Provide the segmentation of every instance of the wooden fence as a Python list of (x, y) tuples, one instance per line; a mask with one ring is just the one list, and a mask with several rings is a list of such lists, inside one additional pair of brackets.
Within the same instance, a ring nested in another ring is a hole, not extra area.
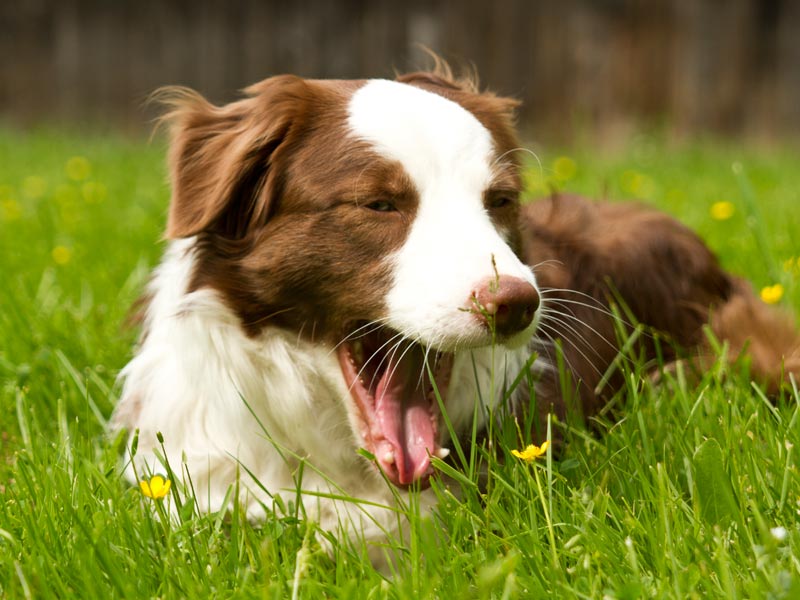
[(788, 136), (800, 134), (800, 2), (793, 0), (266, 0), (179, 0), (19, 0), (0, 4), (0, 118), (17, 123), (71, 119), (108, 121), (145, 126), (147, 117), (140, 104), (150, 91), (164, 84), (189, 84), (218, 102), (232, 99), (239, 88), (274, 73), (291, 72), (313, 77), (380, 77), (429, 64), (419, 44), (429, 47), (457, 65), (474, 65), (488, 88), (523, 99), (522, 125), (539, 135), (568, 137), (576, 131), (603, 131), (638, 122), (664, 123), (679, 133), (705, 132)]

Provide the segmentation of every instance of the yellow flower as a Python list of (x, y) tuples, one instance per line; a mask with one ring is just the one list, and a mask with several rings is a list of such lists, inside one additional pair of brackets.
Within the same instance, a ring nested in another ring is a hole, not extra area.
[(52, 251), (52, 257), (55, 262), (59, 265), (65, 265), (71, 260), (72, 252), (68, 247), (61, 245), (55, 247)]
[(171, 486), (171, 480), (167, 479), (160, 475), (153, 475), (149, 481), (145, 480), (140, 481), (140, 488), (142, 492), (146, 497), (154, 499), (163, 499), (168, 493)]
[(727, 220), (731, 218), (735, 211), (735, 206), (730, 201), (717, 201), (710, 208), (711, 217), (716, 220)]
[(65, 166), (65, 172), (68, 178), (74, 181), (81, 181), (87, 179), (91, 172), (91, 165), (87, 158), (80, 156), (74, 156), (68, 160)]
[(527, 446), (524, 450), (520, 451), (515, 449), (511, 451), (514, 456), (529, 463), (534, 461), (537, 458), (545, 454), (549, 446), (549, 440), (547, 440), (539, 447), (532, 444)]
[(788, 273), (792, 273), (796, 271), (800, 273), (800, 258), (791, 257), (785, 261), (784, 260), (783, 266), (783, 270)]
[(784, 287), (780, 284), (775, 284), (775, 285), (763, 287), (760, 293), (761, 299), (766, 303), (770, 304), (774, 304), (778, 302), (782, 297), (784, 293)]
[(22, 214), (22, 209), (18, 202), (12, 199), (0, 201), (0, 206), (2, 206), (2, 213), (5, 220), (12, 221), (20, 218)]
[(567, 181), (573, 179), (577, 172), (577, 163), (571, 158), (566, 156), (562, 156), (555, 159), (553, 163), (553, 173), (556, 180), (561, 181)]

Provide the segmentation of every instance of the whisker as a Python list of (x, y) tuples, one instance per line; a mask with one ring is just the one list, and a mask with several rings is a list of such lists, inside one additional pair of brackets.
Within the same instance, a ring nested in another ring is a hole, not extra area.
[(544, 168), (542, 163), (538, 155), (532, 150), (528, 148), (522, 147), (517, 147), (509, 150), (505, 152), (496, 158), (493, 162), (490, 168), (492, 168), (504, 158), (508, 155), (515, 152), (521, 152), (529, 154), (535, 159), (540, 171), (540, 175), (544, 176)]
[[(540, 290), (541, 299), (546, 299), (548, 303), (562, 303), (582, 306), (588, 309), (593, 310), (610, 317), (614, 320), (630, 327), (635, 327), (635, 325), (618, 315), (608, 310), (607, 306), (592, 296), (575, 290), (548, 288), (544, 288)], [(590, 299), (596, 304), (594, 305), (554, 295), (547, 295), (551, 292), (562, 292), (573, 293)]]
[(269, 314), (250, 321), (245, 322), (245, 326), (249, 326), (256, 325), (260, 323), (270, 319), (278, 315), (294, 310), (294, 307), (289, 307), (287, 308), (281, 309)]
[(554, 341), (552, 337), (548, 332), (545, 331), (541, 333), (547, 337), (542, 337), (538, 335), (531, 338), (530, 345), (533, 347), (541, 350), (547, 353), (547, 363), (553, 363), (552, 356), (550, 353), (549, 348), (554, 345)]
[[(561, 318), (563, 315), (559, 313), (552, 313), (542, 317), (549, 320), (544, 323), (550, 326), (552, 330), (558, 331), (557, 327), (551, 324), (552, 322), (566, 330), (562, 332), (560, 337), (567, 338), (570, 333), (574, 336), (574, 339), (582, 343), (587, 348), (593, 352), (599, 358), (603, 357), (594, 346), (576, 327)], [(603, 337), (600, 333), (595, 332), (596, 335), (613, 349), (617, 348)], [(578, 318), (579, 323), (583, 324)]]
[[(352, 391), (353, 387), (360, 378), (369, 363), (380, 351), (399, 337), (403, 338), (401, 333), (397, 333), (385, 342), (367, 358), (365, 359), (364, 363), (358, 371), (354, 380), (349, 387), (349, 391)], [(384, 356), (376, 369), (377, 373), (386, 357)], [(374, 383), (374, 375), (370, 384)]]
[[(557, 371), (557, 360), (555, 360), (550, 350), (552, 347), (555, 351), (556, 343), (555, 339), (548, 331), (543, 331), (542, 334), (548, 339), (543, 339), (536, 337), (532, 340), (535, 347), (538, 347), (547, 354), (547, 359), (546, 363), (548, 368), (554, 372)], [(562, 357), (566, 365), (570, 372), (574, 373), (575, 369), (567, 356), (562, 353)]]
[(383, 344), (365, 360), (364, 367), (379, 353), (385, 348), (391, 344), (391, 349), (384, 352), (379, 363), (375, 368), (375, 372), (370, 383), (371, 387), (375, 382), (375, 377), (387, 360), (390, 365), (399, 346), (405, 341), (405, 337), (401, 333), (397, 333), (389, 339)]
[[(348, 334), (337, 343), (331, 350), (328, 355), (332, 354), (340, 345), (351, 339), (355, 339), (359, 337), (363, 337), (383, 327), (383, 323), (388, 322), (388, 317), (384, 317), (376, 320), (370, 321)], [(366, 332), (360, 333), (364, 330), (371, 327), (373, 328)]]
[[(654, 340), (655, 336), (645, 326), (644, 328), (639, 324), (633, 323), (611, 312), (602, 310), (580, 302), (566, 299), (556, 298), (548, 298), (548, 304), (556, 304), (560, 303), (571, 304), (584, 307), (590, 310), (594, 310), (609, 317), (617, 323), (625, 326), (633, 330), (639, 329), (640, 335), (647, 339)], [(582, 322), (578, 317), (573, 314), (566, 312), (560, 313)]]
[(370, 167), (367, 165), (361, 170), (355, 180), (353, 187), (353, 196), (356, 202), (357, 206), (361, 197), (359, 193), (359, 186), (361, 178), (364, 174)]
[[(388, 380), (391, 380), (400, 364), (404, 357), (413, 346), (416, 343), (412, 340), (408, 339), (409, 344), (406, 348), (402, 353), (399, 358), (394, 364), (392, 368), (391, 372), (388, 373)], [(392, 360), (394, 359), (394, 355), (397, 349), (404, 340), (405, 342), (407, 338), (402, 340), (396, 344), (393, 350), (392, 355)]]
[[(560, 339), (568, 343), (586, 360), (589, 365), (595, 372), (598, 376), (602, 377), (603, 373), (599, 369), (594, 363), (581, 349), (574, 341), (567, 337), (559, 336), (558, 340)], [(558, 331), (551, 326), (546, 324), (541, 325), (548, 330), (558, 333)], [(570, 367), (570, 370), (574, 370), (571, 365), (567, 365)]]
[(605, 305), (593, 295), (573, 289), (567, 288), (557, 288), (543, 287), (539, 290), (542, 294), (546, 295), (552, 292), (559, 293), (568, 293), (573, 294), (584, 297), (589, 300), (590, 300), (601, 307), (605, 307)]
[(623, 321), (623, 319), (607, 309), (606, 305), (593, 305), (588, 303), (557, 296), (550, 296), (544, 295), (543, 297), (550, 303), (561, 303), (579, 306), (604, 314), (616, 320)]
[(585, 321), (573, 314), (567, 312), (550, 309), (545, 309), (542, 313), (542, 320), (549, 318), (556, 321), (565, 327), (570, 329), (577, 337), (581, 338), (585, 341), (585, 336), (581, 334), (575, 327), (562, 320), (553, 318), (555, 316), (571, 319), (576, 322), (585, 327), (611, 348), (616, 349), (617, 345), (613, 343), (596, 329)]
[(551, 263), (559, 266), (563, 266), (564, 262), (560, 260), (556, 259), (547, 259), (533, 265), (529, 265), (530, 268), (535, 271), (539, 268), (546, 265), (551, 264)]
[[(418, 386), (424, 386), (424, 376), (429, 365), (431, 373), (434, 374), (438, 367), (438, 363), (441, 358), (441, 354), (430, 344), (425, 346), (425, 352), (423, 356), (423, 364), (421, 368), (420, 376), (417, 383)], [(431, 366), (429, 362), (429, 356), (432, 350), (434, 353), (434, 360)], [(442, 341), (445, 337), (441, 335), (439, 337)], [(414, 342), (422, 345), (418, 339)], [(434, 345), (438, 340), (433, 340)]]

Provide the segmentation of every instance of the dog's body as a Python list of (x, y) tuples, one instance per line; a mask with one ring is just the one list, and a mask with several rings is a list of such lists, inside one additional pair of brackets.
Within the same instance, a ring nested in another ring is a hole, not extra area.
[[(328, 530), (340, 527), (373, 540), (396, 528), (396, 487), (425, 486), (432, 472), (430, 456), (447, 456), (448, 436), (436, 397), (438, 393), (457, 435), (479, 428), (505, 396), (503, 383), (514, 380), (536, 350), (543, 358), (533, 364), (539, 413), (564, 413), (566, 391), (554, 371), (554, 346), (543, 346), (535, 331), (564, 340), (564, 355), (585, 412), (595, 412), (605, 396), (594, 388), (618, 352), (613, 318), (592, 304), (608, 305), (613, 286), (639, 320), (665, 332), (682, 348), (703, 347), (702, 326), (711, 314), (716, 332), (738, 348), (751, 336), (756, 317), (785, 336), (766, 340), (773, 357), (764, 359), (763, 374), (775, 376), (796, 346), (793, 329), (720, 269), (712, 255), (695, 236), (674, 221), (647, 209), (588, 203), (571, 197), (519, 208), (517, 144), (511, 122), (514, 103), (435, 74), (419, 73), (391, 81), (309, 81), (291, 77), (275, 77), (249, 89), (249, 98), (219, 109), (187, 91), (173, 96), (171, 162), (173, 189), (166, 256), (151, 282), (141, 346), (122, 374), (125, 387), (114, 419), (117, 426), (139, 431), (138, 453), (128, 473), (163, 472), (158, 431), (173, 472), (188, 472), (201, 510), (224, 508), (229, 487), (240, 479), (247, 511), (255, 517), (303, 494), (306, 512)], [(740, 332), (716, 316), (740, 300), (756, 316)], [(521, 385), (510, 408), (529, 407), (529, 390)], [(361, 447), (373, 454), (375, 465), (356, 452)], [(344, 495), (363, 499), (364, 503), (333, 499)]]
[[(536, 391), (541, 404), (552, 408), (562, 417), (571, 394), (584, 415), (593, 415), (622, 387), (624, 371), (608, 369), (617, 358), (632, 321), (646, 325), (646, 332), (628, 352), (656, 368), (657, 360), (668, 368), (680, 360), (689, 371), (705, 369), (719, 357), (709, 344), (709, 335), (727, 346), (727, 358), (734, 360), (747, 356), (752, 377), (774, 395), (791, 374), (800, 374), (800, 340), (790, 316), (761, 302), (748, 283), (723, 271), (717, 260), (696, 234), (674, 219), (647, 206), (634, 203), (591, 202), (575, 196), (556, 196), (524, 207), (519, 224), (525, 242), (523, 259), (537, 265), (537, 281), (544, 291), (544, 305), (556, 315), (554, 320), (543, 319), (542, 330), (547, 339), (560, 340), (564, 364), (569, 366), (568, 390), (556, 380), (554, 372), (546, 372)], [(612, 315), (612, 303), (620, 306), (621, 319)]]

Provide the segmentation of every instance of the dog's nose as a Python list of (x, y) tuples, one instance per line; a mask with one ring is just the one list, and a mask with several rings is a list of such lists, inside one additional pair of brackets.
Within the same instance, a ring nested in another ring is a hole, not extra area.
[(523, 330), (531, 324), (540, 303), (539, 295), (535, 287), (525, 280), (511, 276), (501, 275), (484, 280), (472, 294), (472, 304), (471, 309), (476, 318), (484, 325), (488, 327), (494, 327), (496, 333), (502, 336), (510, 336)]

